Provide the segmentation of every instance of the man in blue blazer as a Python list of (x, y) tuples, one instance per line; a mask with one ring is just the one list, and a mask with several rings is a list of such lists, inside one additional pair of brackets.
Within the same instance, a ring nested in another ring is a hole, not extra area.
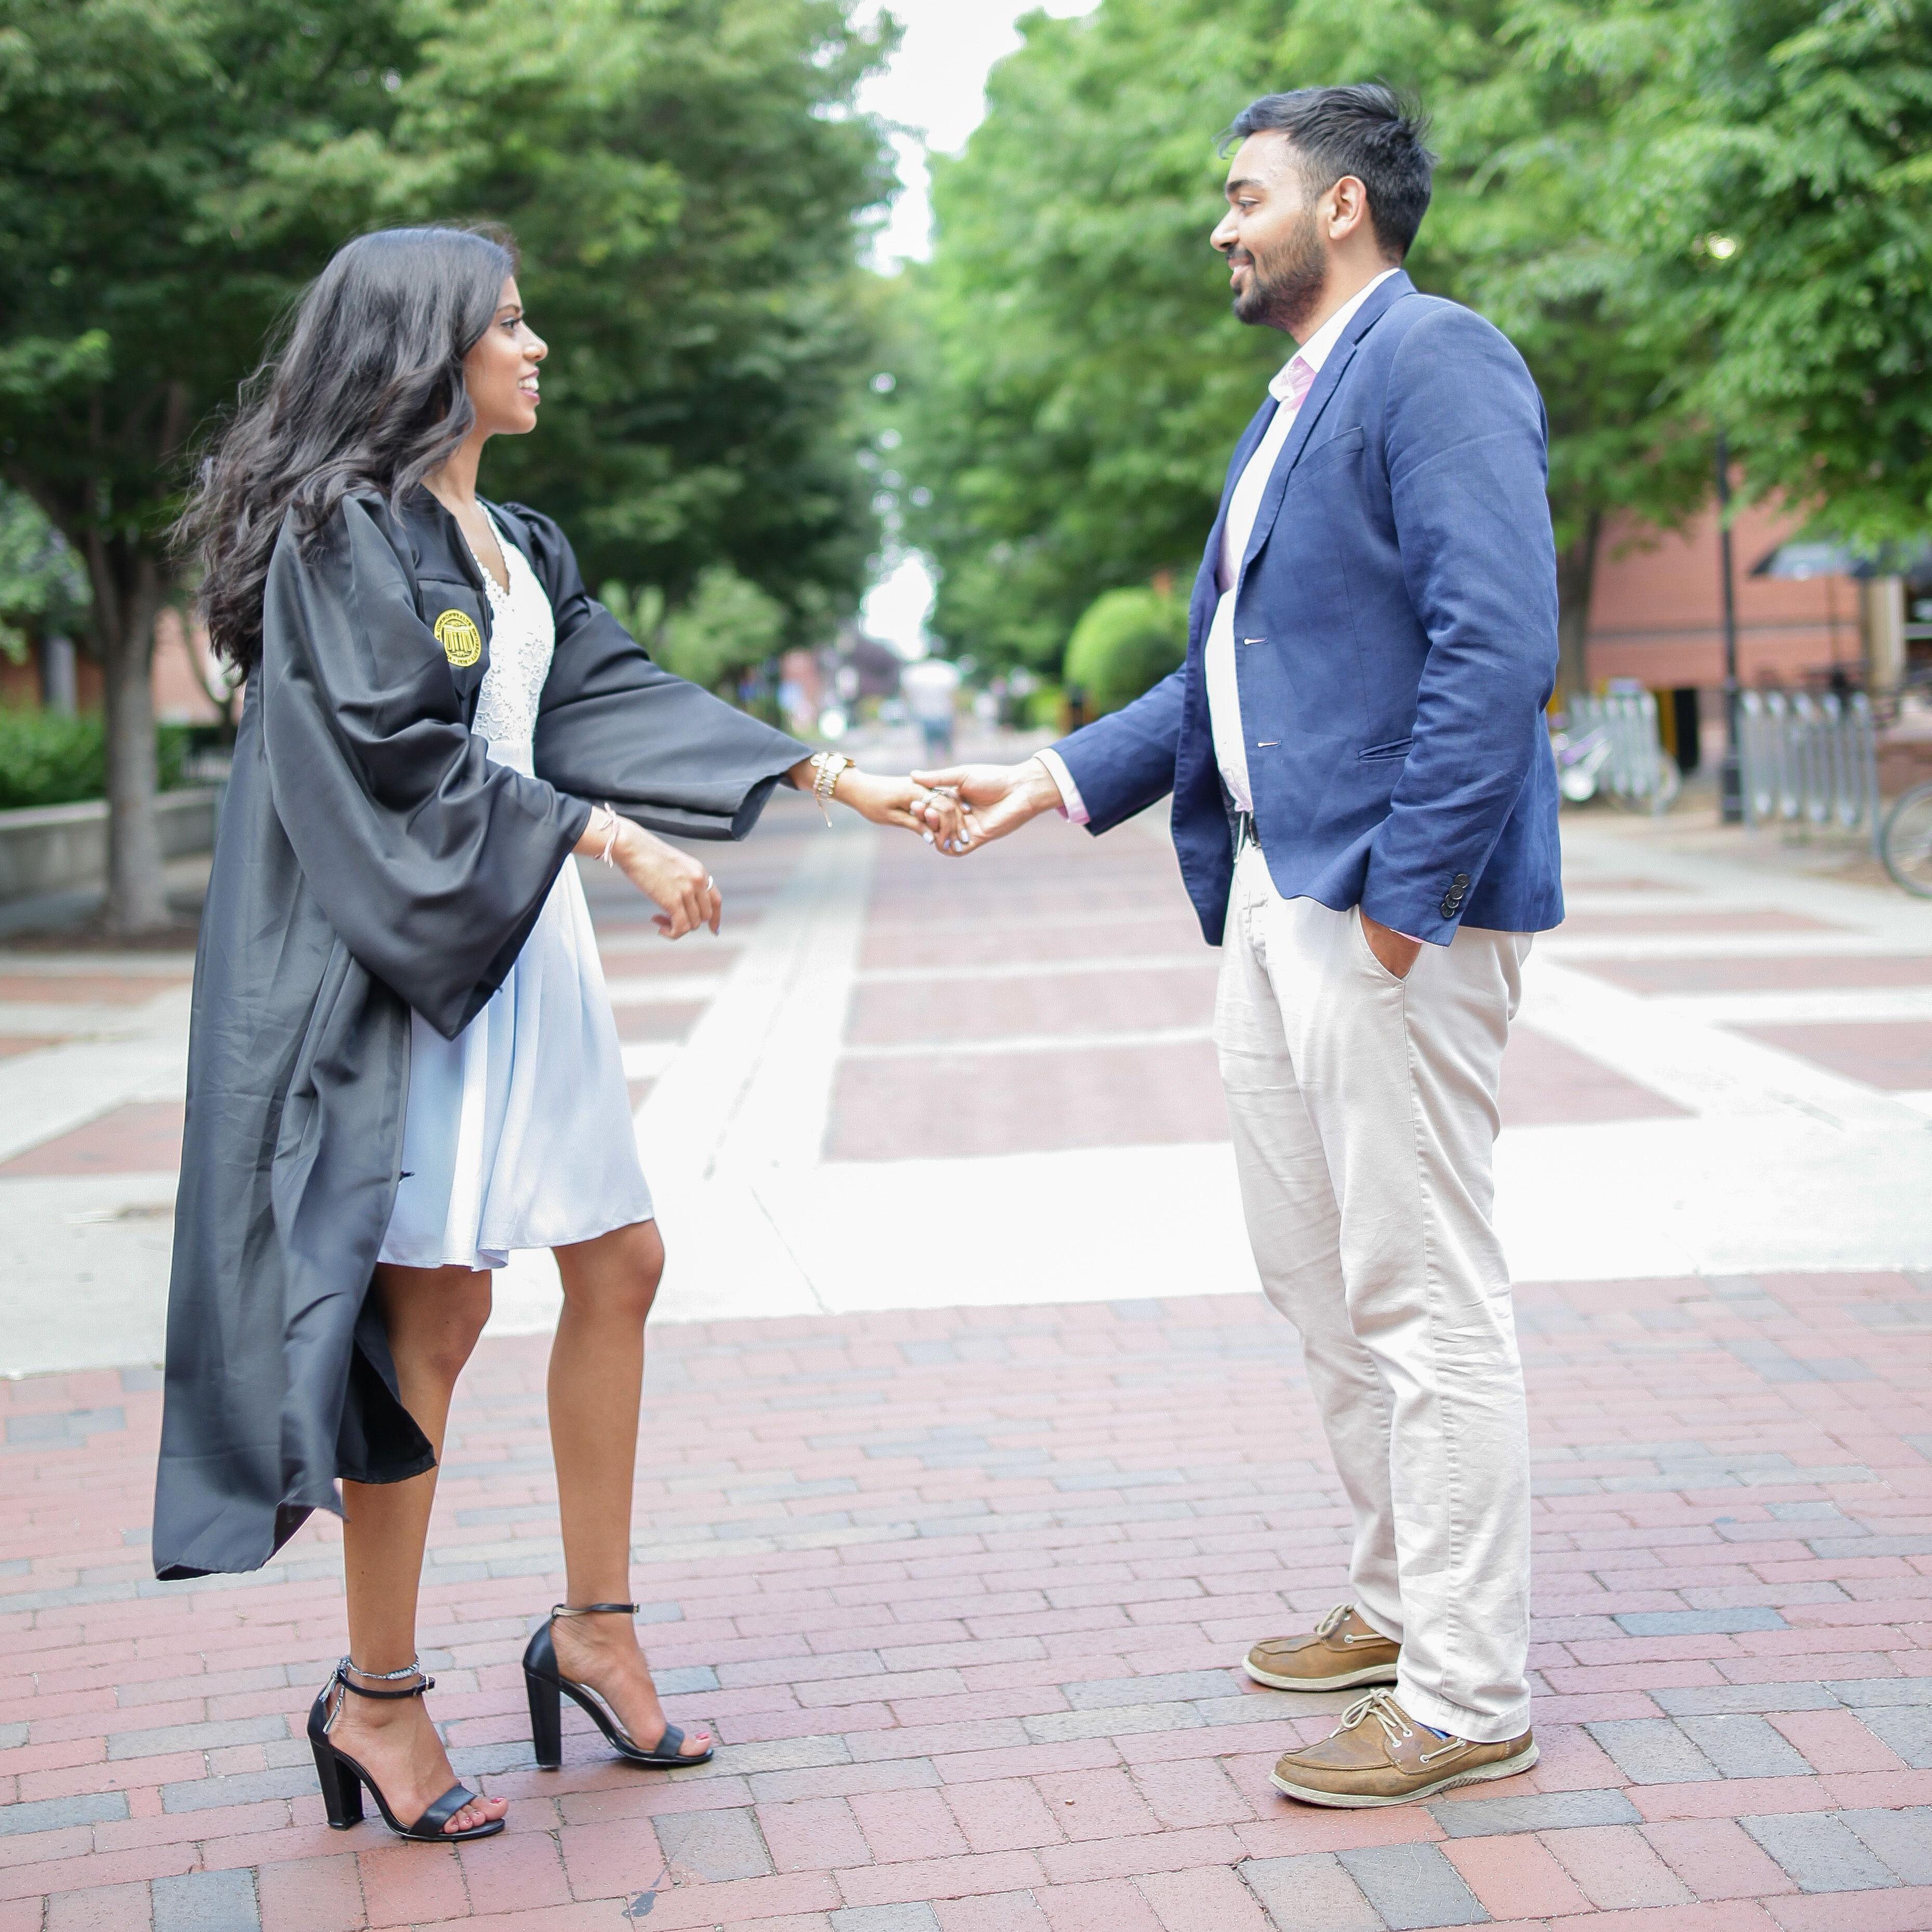
[(1256, 100), (1233, 124), (1226, 212), (1211, 239), (1228, 259), (1236, 315), (1299, 344), (1237, 446), (1194, 592), (1185, 665), (1138, 700), (1018, 766), (969, 766), (920, 776), (956, 788), (972, 808), (976, 845), (1052, 807), (1099, 834), (1172, 794), (1172, 836), (1205, 937), (1224, 948), (1214, 1028), (1250, 1236), (1266, 1292), (1304, 1335), (1307, 1371), (1354, 1518), (1350, 1600), (1309, 1632), (1257, 1642), (1243, 1660), (1251, 1678), (1291, 1692), (1365, 1688), (1332, 1737), (1281, 1759), (1274, 1782), (1301, 1801), (1350, 1807), (1403, 1802), (1528, 1769), (1538, 1753), (1528, 1720), (1528, 1476), (1524, 1399), (1505, 1264), (1491, 1223), (1500, 1061), (1532, 934), (1562, 919), (1556, 783), (1544, 718), (1557, 662), (1556, 561), (1546, 494), (1546, 420), (1532, 376), (1509, 340), (1473, 311), (1418, 292), (1400, 266), (1428, 204), (1432, 162), (1416, 120), (1380, 86), (1302, 89)]

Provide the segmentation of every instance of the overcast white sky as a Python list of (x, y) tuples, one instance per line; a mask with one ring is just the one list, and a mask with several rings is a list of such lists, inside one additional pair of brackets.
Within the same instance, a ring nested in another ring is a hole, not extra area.
[[(1097, 0), (886, 0), (886, 6), (905, 28), (898, 54), (887, 68), (868, 82), (859, 96), (861, 108), (916, 130), (915, 136), (898, 142), (900, 173), (905, 184), (878, 252), (883, 263), (925, 257), (929, 246), (929, 211), (922, 148), (949, 153), (958, 151), (984, 115), (984, 80), (994, 63), (1020, 44), (1014, 22), (1024, 14), (1040, 10), (1061, 18), (1090, 12)], [(861, 20), (875, 19), (881, 9), (875, 0), (858, 10)]]
[[(1020, 44), (1014, 23), (1023, 14), (1040, 10), (1061, 18), (1090, 12), (1098, 0), (886, 0), (904, 30), (898, 53), (888, 67), (868, 82), (859, 97), (861, 107), (914, 130), (896, 142), (902, 190), (874, 250), (877, 264), (887, 271), (903, 260), (924, 259), (930, 250), (930, 214), (925, 153), (958, 152), (984, 116), (984, 80), (994, 63)], [(910, 656), (923, 653), (923, 622), (932, 602), (933, 584), (922, 557), (910, 553), (899, 559), (866, 598), (860, 619), (867, 632)], [(880, 7), (874, 1), (860, 10), (860, 18), (876, 17)]]

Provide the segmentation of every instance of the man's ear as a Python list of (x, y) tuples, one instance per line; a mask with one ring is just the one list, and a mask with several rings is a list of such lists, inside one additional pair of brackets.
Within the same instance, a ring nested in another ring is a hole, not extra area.
[(1357, 176), (1343, 176), (1330, 188), (1324, 198), (1330, 205), (1327, 225), (1329, 238), (1335, 242), (1345, 240), (1370, 223), (1367, 192), (1364, 184)]

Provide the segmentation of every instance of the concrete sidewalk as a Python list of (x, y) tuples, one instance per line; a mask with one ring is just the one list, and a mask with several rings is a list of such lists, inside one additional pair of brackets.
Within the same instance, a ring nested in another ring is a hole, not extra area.
[(752, 844), (718, 854), (726, 938), (664, 947), (638, 902), (593, 875), (593, 903), (673, 1263), (650, 1371), (636, 1546), (653, 1658), (675, 1716), (719, 1731), (717, 1761), (689, 1774), (624, 1773), (574, 1732), (562, 1774), (532, 1769), (515, 1658), (560, 1567), (541, 1390), (554, 1283), (535, 1257), (500, 1276), (497, 1319), (460, 1396), (434, 1536), (424, 1636), (460, 1771), (518, 1799), (507, 1834), (464, 1853), (326, 1830), (300, 1724), (342, 1640), (333, 1523), (312, 1525), (262, 1574), (191, 1588), (151, 1582), (145, 1550), (188, 962), (16, 953), (0, 965), (0, 1363), (20, 1379), (0, 1386), (0, 1931), (467, 1924), (550, 1932), (639, 1923), (794, 1932), (1133, 1932), (1539, 1924), (1652, 1932), (1911, 1932), (1932, 1920), (1932, 909), (1869, 887), (1672, 848), (1650, 827), (1587, 818), (1568, 824), (1573, 917), (1537, 949), (1509, 1063), (1498, 1175), (1531, 1379), (1538, 1498), (1538, 1770), (1504, 1786), (1392, 1812), (1311, 1812), (1267, 1787), (1274, 1756), (1333, 1724), (1333, 1708), (1255, 1690), (1231, 1668), (1249, 1640), (1305, 1623), (1342, 1594), (1346, 1522), (1287, 1332), (1252, 1292), (1207, 1030), (1214, 976), (1157, 827), (1136, 824), (1096, 843), (1051, 824), (960, 866), (784, 800)]

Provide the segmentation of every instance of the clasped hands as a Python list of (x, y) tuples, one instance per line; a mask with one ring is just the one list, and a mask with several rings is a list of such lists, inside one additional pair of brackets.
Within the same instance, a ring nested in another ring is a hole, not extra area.
[[(910, 774), (913, 784), (928, 788), (931, 795), (922, 810), (928, 835), (938, 850), (950, 856), (960, 856), (1015, 831), (1044, 811), (1059, 808), (1063, 802), (1058, 786), (1041, 760), (1033, 758), (1016, 765), (969, 764)], [(1390, 928), (1363, 910), (1360, 916), (1364, 935), (1377, 960), (1396, 978), (1406, 978), (1421, 951), (1421, 942)]]

